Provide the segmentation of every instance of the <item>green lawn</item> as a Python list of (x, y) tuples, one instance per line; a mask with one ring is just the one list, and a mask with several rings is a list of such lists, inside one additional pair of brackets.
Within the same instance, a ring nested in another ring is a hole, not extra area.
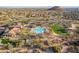
[(57, 24), (53, 24), (51, 28), (52, 32), (54, 32), (59, 35), (66, 36), (69, 34), (67, 30), (66, 30), (64, 26)]

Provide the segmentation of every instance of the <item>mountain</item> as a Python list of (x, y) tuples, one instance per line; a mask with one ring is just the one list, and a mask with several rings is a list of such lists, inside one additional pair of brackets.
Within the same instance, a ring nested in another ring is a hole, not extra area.
[(50, 10), (61, 11), (65, 10), (61, 7), (59, 6), (54, 6), (54, 7), (47, 9)]

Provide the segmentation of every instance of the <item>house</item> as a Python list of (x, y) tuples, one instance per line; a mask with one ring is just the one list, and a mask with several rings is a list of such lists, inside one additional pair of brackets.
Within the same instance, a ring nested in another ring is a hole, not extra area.
[(21, 23), (16, 24), (18, 25), (13, 26), (13, 27), (9, 32), (10, 36), (12, 37), (16, 37), (16, 35), (20, 32), (22, 27)]
[(72, 26), (68, 29), (76, 30), (79, 26), (79, 24), (78, 23), (74, 23), (70, 25)]
[(9, 33), (11, 36), (12, 37), (16, 37), (16, 35), (20, 32), (20, 28), (15, 27), (9, 31)]
[(79, 25), (78, 23), (73, 23), (72, 22), (71, 27), (68, 28), (68, 31), (71, 33), (69, 34), (73, 34), (73, 35), (78, 31)]

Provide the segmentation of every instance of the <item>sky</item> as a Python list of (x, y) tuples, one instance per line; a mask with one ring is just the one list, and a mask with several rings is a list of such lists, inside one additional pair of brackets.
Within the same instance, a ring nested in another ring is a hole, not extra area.
[(0, 0), (0, 7), (3, 6), (16, 6), (14, 7), (19, 6), (23, 6), (27, 7), (28, 5), (28, 7), (33, 6), (39, 7), (37, 6), (41, 7), (46, 6), (46, 7), (53, 6), (79, 6), (79, 0)]

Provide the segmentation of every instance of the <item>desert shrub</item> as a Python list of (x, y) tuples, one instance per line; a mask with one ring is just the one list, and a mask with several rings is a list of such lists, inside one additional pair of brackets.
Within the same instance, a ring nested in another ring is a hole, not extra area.
[(22, 28), (20, 33), (19, 34), (22, 39), (26, 39), (29, 34), (29, 30), (26, 28)]
[(11, 41), (7, 38), (0, 38), (1, 43), (0, 41), (0, 43), (4, 45), (9, 47), (9, 45), (13, 45), (11, 46), (15, 47), (17, 42)]
[(61, 50), (61, 46), (54, 46), (54, 47), (56, 51), (56, 53), (60, 53)]
[(79, 34), (79, 27), (77, 27), (75, 32), (78, 34)]

